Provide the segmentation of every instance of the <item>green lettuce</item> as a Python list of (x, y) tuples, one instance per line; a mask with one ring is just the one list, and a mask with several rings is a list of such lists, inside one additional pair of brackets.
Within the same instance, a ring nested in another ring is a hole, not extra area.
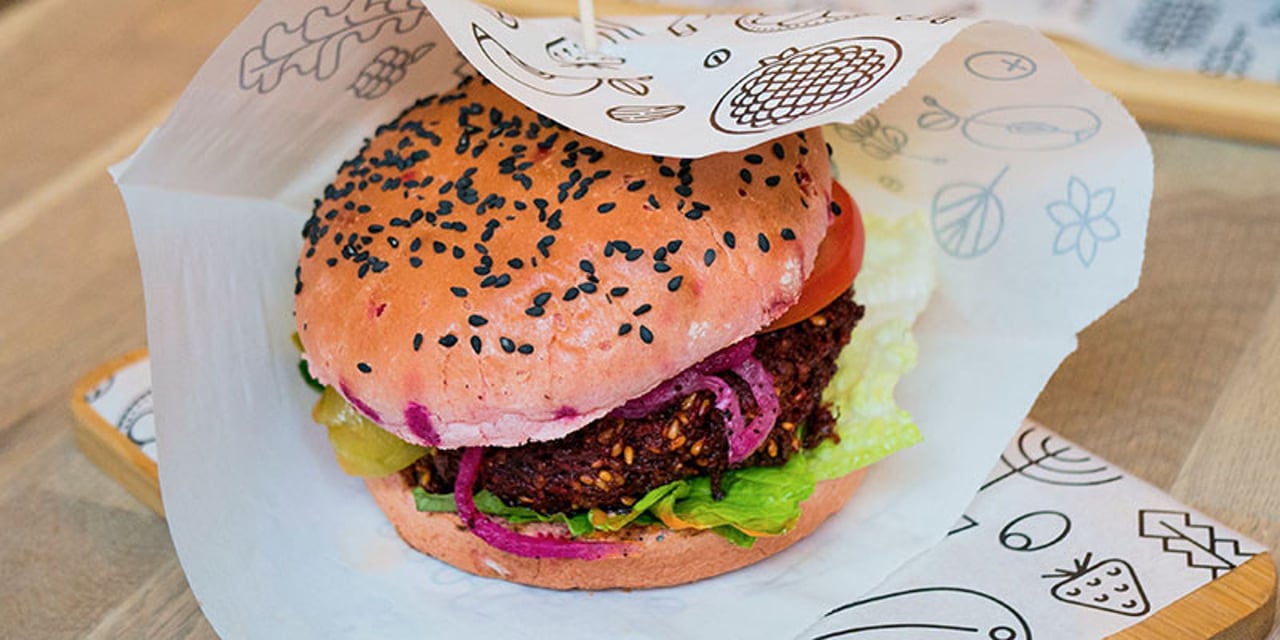
[[(486, 490), (481, 490), (474, 495), (474, 500), (477, 510), (484, 514), (502, 518), (514, 524), (537, 522), (556, 523), (565, 525), (573, 536), (582, 536), (595, 530), (587, 512), (570, 515), (561, 513), (553, 514), (542, 514), (528, 508), (508, 506), (494, 494)], [(457, 507), (454, 494), (431, 494), (421, 487), (414, 487), (413, 494), (417, 510), (421, 512), (444, 512), (457, 513)]]

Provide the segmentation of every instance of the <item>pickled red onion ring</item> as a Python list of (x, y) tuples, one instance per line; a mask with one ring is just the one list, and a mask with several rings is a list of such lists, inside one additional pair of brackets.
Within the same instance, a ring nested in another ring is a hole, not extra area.
[(518, 556), (532, 558), (570, 558), (593, 560), (622, 554), (627, 545), (622, 543), (585, 542), (548, 536), (530, 536), (511, 531), (495, 520), (479, 512), (474, 503), (473, 490), (479, 474), (483, 451), (482, 447), (472, 447), (464, 450), (455, 482), (455, 500), (459, 514), (466, 526), (478, 537), (495, 548)]
[(728, 460), (732, 463), (743, 460), (756, 450), (764, 441), (774, 426), (780, 413), (780, 404), (775, 390), (773, 377), (755, 357), (749, 357), (730, 370), (748, 384), (757, 406), (757, 415), (741, 430), (736, 433), (730, 429), (729, 436), (730, 451)]

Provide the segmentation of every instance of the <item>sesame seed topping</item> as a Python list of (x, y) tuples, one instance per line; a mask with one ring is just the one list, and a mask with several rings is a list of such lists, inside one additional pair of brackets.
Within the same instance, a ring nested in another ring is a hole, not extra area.
[(678, 291), (681, 285), (683, 280), (683, 276), (675, 276), (668, 281), (667, 285), (667, 289), (672, 292)]
[(785, 158), (785, 152), (783, 146), (778, 142), (774, 142), (771, 148), (773, 154), (776, 158), (780, 160)]
[(842, 214), (842, 210), (839, 204), (833, 200), (830, 204), (830, 211), (834, 216), (838, 216)]
[(470, 345), (474, 353), (478, 355), (481, 351), (482, 347), (482, 342), (479, 336), (471, 336), (470, 341)]
[(461, 298), (465, 298), (468, 294), (468, 289), (461, 287), (455, 286), (450, 288), (451, 293), (457, 297)]
[(525, 309), (526, 315), (533, 317), (538, 317), (542, 316), (545, 312), (544, 307), (538, 306), (533, 306)]
[(416, 352), (420, 350), (423, 340), (423, 335), (420, 333), (416, 333), (413, 339), (413, 350)]
[(770, 243), (767, 237), (763, 233), (759, 233), (757, 237), (757, 243), (759, 248), (762, 252), (767, 253), (770, 249)]
[(371, 372), (372, 370), (371, 366), (363, 362), (359, 362), (357, 365), (357, 369), (361, 372), (366, 374)]
[(516, 349), (519, 353), (524, 355), (528, 355), (533, 353), (534, 349), (532, 345), (525, 343), (527, 344), (522, 344)]
[(703, 259), (704, 265), (708, 267), (712, 265), (716, 258), (716, 253), (714, 249), (708, 248), (704, 253)]
[(570, 287), (563, 295), (563, 300), (567, 301), (571, 301), (577, 298), (579, 294), (579, 289), (576, 287)]
[(618, 335), (623, 336), (627, 335), (631, 331), (633, 327), (630, 323), (624, 323), (619, 326)]
[(736, 238), (734, 234), (730, 231), (726, 231), (723, 235), (724, 244), (729, 248), (733, 250), (736, 246)]
[(652, 308), (651, 304), (646, 303), (639, 306), (632, 312), (634, 316), (640, 316), (645, 314), (649, 312)]
[(471, 326), (475, 327), (479, 327), (484, 325), (488, 323), (488, 320), (482, 316), (477, 314), (471, 314), (468, 318), (468, 322)]
[(626, 187), (628, 191), (633, 192), (643, 189), (646, 184), (644, 180), (638, 180), (628, 183)]
[(653, 341), (654, 337), (652, 332), (647, 326), (641, 325), (639, 329), (639, 334), (643, 342), (650, 345)]
[(614, 287), (610, 289), (609, 294), (614, 297), (624, 297), (629, 290), (629, 288), (625, 287)]
[(781, 179), (780, 176), (775, 175), (765, 178), (765, 184), (770, 187), (775, 187), (779, 184)]
[(506, 337), (500, 337), (499, 342), (501, 347), (504, 352), (508, 353), (512, 353), (515, 351), (516, 347), (515, 343), (510, 339)]
[(796, 235), (794, 231), (790, 228), (785, 227), (780, 230), (780, 236), (785, 240), (791, 241), (796, 239)]
[(552, 295), (550, 292), (541, 292), (533, 297), (534, 304), (538, 306), (542, 306), (546, 304), (551, 299)]
[(458, 340), (456, 336), (452, 334), (448, 334), (441, 337), (438, 341), (439, 344), (447, 348), (453, 347), (457, 342)]
[(745, 156), (744, 159), (747, 163), (755, 165), (759, 165), (763, 163), (763, 159), (762, 156), (753, 153)]

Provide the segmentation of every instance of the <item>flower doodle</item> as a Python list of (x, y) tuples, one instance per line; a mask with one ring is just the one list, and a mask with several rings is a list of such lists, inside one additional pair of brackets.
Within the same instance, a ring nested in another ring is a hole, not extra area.
[(1092, 192), (1083, 180), (1073, 176), (1068, 182), (1067, 199), (1053, 202), (1046, 206), (1047, 215), (1060, 227), (1054, 242), (1054, 255), (1062, 255), (1073, 251), (1085, 267), (1090, 266), (1096, 257), (1099, 243), (1115, 240), (1120, 237), (1120, 229), (1110, 215), (1115, 198), (1115, 189), (1109, 186)]

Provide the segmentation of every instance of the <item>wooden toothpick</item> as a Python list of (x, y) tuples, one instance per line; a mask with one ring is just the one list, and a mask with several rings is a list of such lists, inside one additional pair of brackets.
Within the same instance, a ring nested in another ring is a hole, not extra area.
[(595, 23), (594, 7), (593, 0), (578, 0), (579, 16), (583, 32), (583, 43), (585, 48), (589, 54), (593, 54), (597, 53), (599, 46)]

